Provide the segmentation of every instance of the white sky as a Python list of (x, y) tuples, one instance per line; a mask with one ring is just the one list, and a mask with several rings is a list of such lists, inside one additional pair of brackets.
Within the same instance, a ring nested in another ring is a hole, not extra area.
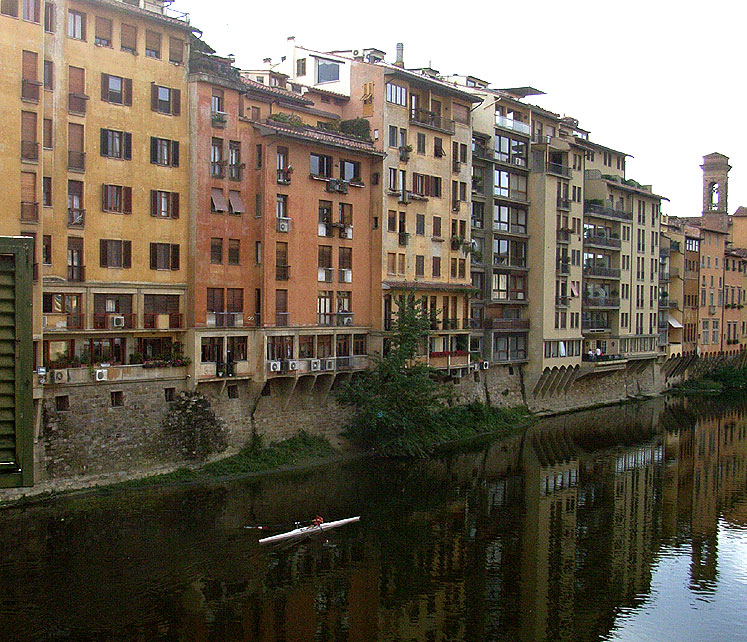
[(490, 81), (493, 87), (534, 86), (548, 95), (527, 99), (558, 113), (578, 118), (580, 126), (591, 131), (591, 139), (635, 156), (628, 160), (628, 177), (653, 186), (655, 192), (672, 199), (662, 210), (674, 216), (698, 216), (702, 208), (702, 156), (717, 151), (730, 157), (729, 212), (747, 203), (747, 127), (740, 121), (747, 99), (744, 71), (746, 5), (738, 0), (711, 0), (701, 3), (661, 0), (631, 0), (616, 3), (597, 0), (534, 1), (530, 3), (472, 2), (468, 5), (381, 0), (372, 4), (340, 3), (326, 6), (291, 0), (258, 4), (244, 0), (177, 0), (172, 8), (190, 13), (192, 24), (204, 31), (204, 39), (222, 55), (233, 53), (240, 68), (258, 68), (266, 56), (277, 62), (286, 49), (286, 37), (295, 36), (298, 44), (322, 50), (374, 47), (387, 51), (387, 60), (394, 61), (396, 41), (404, 42), (405, 67), (431, 66), (443, 73), (469, 74)]

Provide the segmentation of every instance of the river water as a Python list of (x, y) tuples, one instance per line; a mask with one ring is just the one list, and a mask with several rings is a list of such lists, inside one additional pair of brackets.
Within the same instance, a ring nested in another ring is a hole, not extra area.
[[(0, 639), (4, 642), (67, 640), (72, 642), (233, 641), (438, 641), (549, 640), (692, 641), (747, 640), (744, 606), (747, 602), (747, 403), (738, 400), (658, 401), (579, 413), (542, 421), (523, 435), (463, 448), (434, 461), (367, 460), (219, 485), (161, 488), (64, 499), (46, 505), (0, 510)], [(361, 522), (311, 539), (270, 546), (258, 545), (259, 532), (244, 526), (262, 524), (280, 527), (318, 515), (333, 519), (361, 514)]]

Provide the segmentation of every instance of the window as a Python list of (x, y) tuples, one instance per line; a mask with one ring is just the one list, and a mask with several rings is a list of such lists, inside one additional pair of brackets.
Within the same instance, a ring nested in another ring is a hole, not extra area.
[(223, 238), (211, 238), (211, 242), (210, 261), (213, 264), (223, 264)]
[(160, 113), (174, 115), (180, 115), (180, 102), (181, 92), (179, 90), (157, 85), (154, 82), (151, 86), (151, 109)]
[(112, 40), (113, 26), (111, 20), (100, 16), (96, 16), (95, 23), (95, 34), (94, 41), (95, 45), (112, 48)]
[(42, 263), (45, 265), (52, 265), (52, 235), (43, 235), (42, 250)]
[(453, 103), (452, 109), (452, 113), (454, 121), (464, 124), (470, 124), (469, 115), (469, 109), (467, 106), (456, 103)]
[(145, 47), (145, 55), (148, 57), (159, 59), (161, 58), (161, 34), (157, 32), (146, 30)]
[(426, 134), (418, 132), (416, 137), (417, 153), (422, 154), (426, 154)]
[(169, 62), (181, 65), (184, 61), (184, 40), (170, 36), (169, 41)]
[[(227, 394), (229, 399), (235, 399), (239, 398), (239, 390), (237, 384), (232, 384), (227, 386)], [(229, 337), (229, 342), (233, 338)], [(232, 354), (233, 357), (233, 353)]]
[(388, 215), (387, 228), (388, 232), (397, 232), (397, 213), (393, 210), (389, 210)]
[(174, 193), (158, 190), (151, 190), (151, 206), (150, 213), (152, 217), (178, 219), (180, 216), (180, 202), (179, 193)]
[(434, 137), (434, 156), (437, 158), (442, 158), (445, 154), (443, 147), (443, 140), (439, 137)]
[(211, 111), (213, 114), (224, 113), (224, 91), (217, 88), (213, 88), (211, 96)]
[(416, 235), (425, 235), (425, 214), (416, 214)]
[(415, 277), (424, 277), (424, 255), (416, 255), (415, 260), (416, 258), (415, 265)]
[(100, 239), (100, 266), (107, 268), (131, 268), (131, 241)]
[(407, 89), (393, 83), (386, 83), (386, 101), (395, 104), (405, 107), (407, 106)]
[(101, 129), (100, 141), (101, 155), (110, 158), (126, 160), (130, 160), (132, 144), (131, 133), (106, 129)]
[(78, 11), (68, 10), (68, 28), (67, 33), (70, 38), (81, 40), (86, 40), (86, 14)]
[(232, 190), (229, 190), (229, 208), (228, 210), (230, 214), (235, 215), (240, 215), (246, 211), (240, 192)]
[[(247, 336), (232, 336), (227, 338), (227, 350), (230, 354), (233, 361), (247, 361)], [(238, 386), (236, 386), (236, 397), (238, 397)]]
[(124, 396), (123, 391), (111, 391), (111, 407), (124, 407)]
[(51, 33), (55, 33), (55, 6), (50, 2), (45, 2), (44, 26), (45, 32)]
[(150, 163), (165, 166), (179, 167), (179, 142), (161, 138), (151, 137), (151, 159)]
[(42, 187), (43, 197), (43, 206), (48, 207), (52, 207), (52, 181), (51, 177), (43, 177)]
[(348, 203), (339, 203), (339, 221), (342, 225), (347, 227), (352, 226), (353, 222), (353, 215), (352, 204)]
[(0, 14), (10, 16), (16, 18), (18, 17), (18, 0), (2, 0), (0, 4)]
[(54, 62), (45, 59), (44, 64), (44, 75), (43, 80), (44, 88), (48, 90), (54, 90)]
[(158, 243), (150, 243), (150, 269), (157, 270), (180, 270), (180, 247), (178, 244)]
[(234, 180), (241, 180), (242, 176), (242, 171), (244, 166), (241, 162), (241, 144), (237, 141), (229, 141), (229, 157), (228, 161), (229, 165), (229, 179)]
[(360, 171), (361, 167), (360, 162), (345, 160), (340, 160), (340, 178), (348, 182), (359, 183), (361, 182), (361, 175)]
[(228, 257), (227, 261), (229, 265), (240, 265), (240, 239), (228, 239)]
[(135, 54), (137, 50), (137, 27), (122, 23), (120, 31), (120, 43), (122, 51)]
[(213, 137), (211, 140), (211, 158), (210, 162), (211, 172), (211, 176), (215, 178), (223, 178), (225, 174), (225, 170), (224, 169), (225, 163), (223, 159), (223, 139)]
[[(70, 403), (68, 395), (60, 395), (55, 397), (55, 409), (58, 411), (70, 411)], [(58, 341), (53, 343), (59, 343)]]
[(339, 80), (339, 73), (340, 63), (331, 60), (317, 59), (317, 83), (335, 82)]
[(301, 58), (296, 61), (296, 76), (300, 77), (306, 75), (306, 58)]
[(441, 277), (441, 258), (433, 256), (432, 259), (432, 277)]
[(332, 168), (333, 166), (332, 157), (313, 153), (310, 156), (310, 172), (312, 176), (323, 178), (332, 178)]
[(114, 104), (132, 106), (132, 79), (101, 73), (101, 101), (108, 102)]
[(442, 237), (442, 232), (441, 217), (433, 216), (433, 232), (432, 236), (438, 238)]
[(164, 397), (166, 402), (171, 402), (175, 400), (175, 393), (176, 389), (173, 387), (166, 387), (168, 388), (164, 388)]
[(39, 87), (41, 84), (38, 80), (38, 53), (27, 51), (22, 51), (22, 70), (21, 99), (38, 102), (39, 98)]
[(102, 187), (102, 210), (106, 212), (111, 212), (127, 214), (132, 214), (132, 187), (104, 184)]

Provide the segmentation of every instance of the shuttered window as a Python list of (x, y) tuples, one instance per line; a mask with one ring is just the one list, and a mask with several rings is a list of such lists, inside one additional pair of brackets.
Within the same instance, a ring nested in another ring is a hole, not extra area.
[(132, 106), (132, 79), (101, 73), (101, 100), (109, 103)]
[(175, 64), (183, 64), (184, 58), (184, 41), (178, 38), (170, 37), (169, 40), (169, 61)]
[(146, 30), (145, 47), (145, 55), (148, 57), (159, 59), (161, 58), (161, 34), (150, 30)]
[(23, 142), (35, 143), (37, 138), (37, 116), (35, 112), (24, 112), (21, 113), (21, 137)]
[(85, 93), (85, 69), (71, 66), (69, 68), (69, 79), (68, 88), (70, 93), (83, 96)]
[(120, 38), (121, 50), (134, 54), (137, 50), (137, 27), (126, 24), (121, 24)]
[(36, 203), (36, 174), (33, 172), (21, 172), (21, 201), (27, 203)]
[(100, 142), (101, 155), (106, 157), (127, 160), (131, 160), (131, 152), (132, 146), (131, 133), (105, 129), (101, 129)]
[(36, 52), (22, 51), (22, 76), (24, 80), (31, 81), (37, 81), (38, 77), (37, 66), (38, 56)]
[(0, 5), (0, 14), (18, 18), (18, 0), (1, 0)]
[(161, 138), (151, 137), (150, 153), (151, 163), (166, 166), (179, 167), (179, 142)]
[(106, 47), (112, 47), (113, 29), (112, 20), (97, 15), (95, 23), (95, 37), (94, 41), (96, 45)]
[(150, 243), (150, 269), (157, 270), (180, 270), (180, 247), (178, 244), (156, 243)]
[(41, 0), (22, 0), (22, 16), (23, 20), (39, 23), (40, 21), (40, 16)]
[(132, 188), (128, 186), (110, 185), (104, 184), (102, 187), (102, 211), (128, 214), (132, 214)]
[(180, 202), (179, 193), (174, 193), (157, 190), (151, 190), (151, 206), (150, 210), (151, 216), (162, 218), (167, 218), (178, 219), (180, 215)]
[(84, 149), (84, 126), (76, 123), (69, 123), (68, 140), (68, 147), (70, 151), (83, 153)]
[(120, 268), (127, 269), (131, 267), (131, 241), (100, 239), (100, 266), (108, 268)]
[(160, 113), (175, 115), (180, 115), (181, 95), (180, 90), (170, 88), (152, 83), (151, 88), (151, 109)]
[(86, 41), (86, 14), (82, 12), (72, 10), (68, 10), (68, 27), (67, 33), (70, 38)]

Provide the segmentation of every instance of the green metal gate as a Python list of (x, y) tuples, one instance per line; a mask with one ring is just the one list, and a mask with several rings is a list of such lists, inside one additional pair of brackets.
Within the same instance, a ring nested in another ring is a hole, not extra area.
[(27, 486), (33, 485), (33, 371), (32, 342), (33, 338), (32, 293), (33, 248), (31, 239), (18, 237), (0, 237), (0, 488)]

